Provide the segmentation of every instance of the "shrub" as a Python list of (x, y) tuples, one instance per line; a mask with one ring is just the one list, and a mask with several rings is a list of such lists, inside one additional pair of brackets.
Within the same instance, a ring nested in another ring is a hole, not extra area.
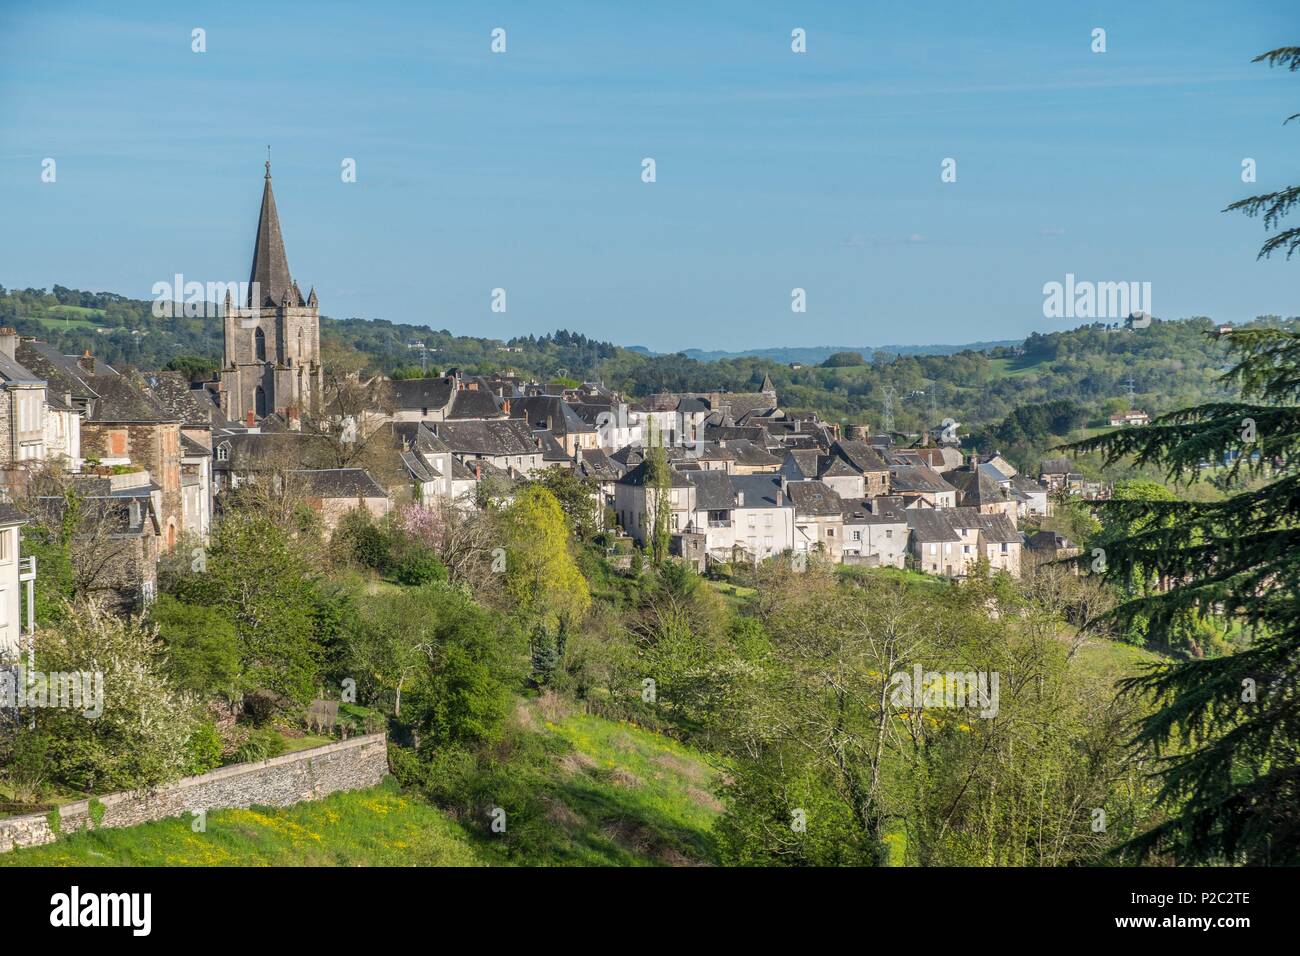
[(446, 582), (449, 577), (448, 569), (431, 550), (416, 547), (409, 549), (397, 563), (394, 569), (394, 576), (398, 583), (410, 586), (421, 586), (432, 583)]
[(286, 748), (283, 738), (276, 732), (269, 728), (254, 729), (242, 746), (236, 751), (233, 762), (237, 763), (254, 762), (269, 759), (283, 753)]
[(221, 758), (223, 746), (222, 740), (213, 722), (205, 722), (199, 726), (186, 743), (186, 765), (183, 771), (185, 775), (197, 775), (219, 767), (222, 762)]

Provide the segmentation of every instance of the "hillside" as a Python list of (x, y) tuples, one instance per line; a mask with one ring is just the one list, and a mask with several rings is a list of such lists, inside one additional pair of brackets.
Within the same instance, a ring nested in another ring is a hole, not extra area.
[[(479, 375), (510, 368), (534, 380), (598, 380), (636, 399), (660, 391), (753, 391), (770, 375), (785, 410), (817, 413), (827, 421), (882, 426), (888, 395), (896, 431), (915, 435), (950, 418), (961, 424), (959, 433), (987, 450), (998, 447), (1026, 468), (1079, 427), (1104, 427), (1108, 414), (1135, 406), (1153, 415), (1229, 395), (1218, 380), (1226, 361), (1225, 348), (1210, 335), (1215, 325), (1207, 318), (1155, 322), (1141, 331), (1109, 327), (1099, 323), (1070, 330), (1031, 334), (1021, 345), (977, 343), (971, 346), (884, 347), (859, 364), (789, 366), (786, 348), (733, 354), (698, 352), (657, 355), (564, 331), (503, 341), (383, 320), (321, 318), (322, 354), (327, 365), (342, 369), (365, 368), (403, 378), (437, 374), (453, 365)], [(52, 290), (0, 290), (0, 322), (53, 342), (67, 355), (90, 349), (105, 361), (145, 368), (180, 368), (205, 377), (218, 366), (222, 345), (219, 319), (153, 317), (148, 302), (57, 287)], [(1066, 429), (1024, 436), (1017, 427), (996, 431), (1017, 408), (1052, 402), (1069, 402)], [(1256, 322), (1273, 326), (1293, 322), (1271, 315)]]
[(543, 746), (548, 757), (527, 771), (542, 798), (545, 832), (534, 832), (526, 811), (506, 801), (508, 838), (518, 828), (523, 839), (505, 847), (501, 839), (438, 808), (430, 799), (392, 779), (371, 790), (334, 794), (320, 801), (280, 809), (260, 807), (209, 812), (204, 833), (193, 833), (189, 819), (173, 819), (129, 828), (74, 834), (52, 845), (0, 854), (0, 866), (313, 866), (682, 865), (714, 861), (710, 828), (721, 807), (711, 793), (713, 773), (699, 755), (657, 734), (599, 717), (559, 713), (554, 702), (519, 702), (512, 730)]

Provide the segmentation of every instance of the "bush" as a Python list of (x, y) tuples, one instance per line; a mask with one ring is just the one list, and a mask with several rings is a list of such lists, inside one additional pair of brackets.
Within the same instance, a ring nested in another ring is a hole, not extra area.
[(398, 583), (410, 586), (422, 586), (428, 584), (446, 582), (449, 578), (448, 570), (435, 553), (428, 549), (416, 547), (408, 550), (397, 563), (394, 569), (394, 577)]
[(242, 746), (236, 751), (232, 762), (237, 763), (254, 762), (269, 759), (283, 753), (286, 748), (283, 738), (275, 731), (269, 728), (254, 729)]
[(198, 775), (221, 766), (223, 745), (222, 740), (214, 724), (209, 721), (200, 725), (190, 737), (186, 745), (186, 763), (183, 773), (188, 776)]

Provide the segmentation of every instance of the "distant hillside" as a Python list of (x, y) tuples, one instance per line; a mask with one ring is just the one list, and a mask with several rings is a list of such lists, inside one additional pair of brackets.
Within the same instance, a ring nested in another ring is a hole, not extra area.
[(698, 361), (707, 362), (746, 357), (756, 357), (783, 364), (797, 363), (810, 365), (823, 363), (830, 355), (839, 352), (857, 352), (870, 361), (875, 351), (896, 355), (950, 355), (965, 351), (986, 351), (994, 348), (1020, 345), (1020, 339), (978, 342), (955, 345), (885, 345), (876, 347), (866, 346), (834, 346), (786, 347), (733, 351), (686, 349), (680, 353)]

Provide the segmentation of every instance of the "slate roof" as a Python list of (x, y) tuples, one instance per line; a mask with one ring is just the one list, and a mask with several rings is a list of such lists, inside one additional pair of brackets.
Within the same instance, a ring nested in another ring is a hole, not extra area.
[[(648, 479), (648, 462), (643, 461), (622, 475), (619, 479), (620, 483), (632, 486), (646, 486)], [(668, 468), (670, 487), (677, 488), (689, 487), (690, 483), (685, 476), (676, 469)]]
[(406, 446), (424, 454), (450, 453), (451, 449), (437, 434), (428, 428), (426, 422), (392, 422), (391, 427), (396, 447)]
[(959, 470), (948, 473), (949, 483), (958, 490), (958, 503), (963, 506), (977, 507), (983, 505), (999, 503), (1009, 500), (1007, 493), (997, 482), (982, 471)]
[(531, 433), (541, 441), (541, 449), (544, 462), (570, 462), (571, 458), (565, 448), (551, 432), (544, 430), (535, 430)]
[(796, 514), (817, 515), (837, 515), (842, 513), (843, 503), (840, 495), (820, 480), (787, 482), (786, 492), (795, 506)]
[(10, 527), (15, 525), (27, 523), (29, 519), (22, 511), (10, 503), (0, 502), (0, 526)]
[(322, 498), (386, 498), (389, 494), (362, 468), (339, 468), (335, 469), (305, 469), (295, 470), (288, 472), (308, 496)]
[(1076, 547), (1072, 541), (1059, 532), (1047, 530), (1041, 530), (1028, 537), (1026, 544), (1030, 549), (1037, 550), (1057, 551), (1069, 549)]
[(526, 419), (531, 428), (535, 430), (549, 430), (560, 438), (572, 433), (590, 433), (595, 430), (570, 404), (555, 396), (533, 396), (512, 401), (510, 411), (510, 417)]
[(411, 451), (399, 451), (399, 457), (409, 473), (418, 482), (429, 482), (437, 480), (441, 476), (437, 469), (430, 466), (418, 453)]
[(178, 419), (185, 427), (208, 427), (214, 424), (226, 424), (226, 418), (215, 401), (215, 395), (206, 388), (192, 388), (187, 376), (182, 372), (162, 371), (145, 373), (144, 381), (153, 399), (163, 408)]
[(953, 491), (954, 487), (936, 472), (926, 466), (893, 465), (889, 468), (891, 477), (890, 484), (892, 490), (899, 492), (930, 493), (939, 493)]
[(791, 449), (786, 451), (782, 469), (806, 480), (811, 480), (818, 477), (818, 462), (819, 454), (816, 449)]
[(1040, 466), (1040, 474), (1057, 475), (1068, 475), (1073, 473), (1072, 463), (1070, 459), (1066, 457), (1055, 458), (1043, 460)]
[(907, 523), (915, 541), (919, 543), (940, 542), (957, 542), (962, 539), (955, 530), (943, 510), (926, 510), (908, 509), (906, 513)]
[(993, 543), (1022, 543), (1022, 538), (1008, 516), (1002, 513), (995, 514), (982, 514), (978, 516), (981, 535), (985, 541)]
[(907, 523), (907, 511), (900, 496), (879, 496), (875, 498), (850, 499), (846, 498), (843, 502), (843, 519), (845, 523), (860, 524), (898, 525)]
[[(263, 194), (255, 242), (252, 266), (250, 272), (249, 306), (278, 306), (286, 292), (290, 294), (295, 304), (301, 304), (301, 296), (297, 291), (290, 274), (273, 193), (268, 161), (266, 165)], [(258, 303), (252, 302), (253, 282), (260, 286), (261, 299)]]
[(533, 455), (539, 453), (539, 446), (525, 423), (517, 419), (491, 419), (487, 420), (454, 420), (426, 423), (426, 427), (439, 437), (455, 454), (491, 457)]
[[(788, 498), (781, 493), (781, 481), (779, 476), (759, 474), (760, 475), (730, 475), (732, 487), (737, 496), (736, 508), (757, 509), (789, 507)], [(743, 495), (743, 504), (740, 500), (739, 495)]]
[(409, 411), (418, 409), (431, 411), (443, 409), (450, 402), (453, 391), (452, 383), (446, 378), (431, 378), (396, 380), (390, 383), (395, 406), (399, 409)]
[[(242, 471), (254, 471), (266, 466), (281, 467), (300, 462), (308, 448), (310, 437), (299, 432), (240, 432), (219, 430), (213, 434), (213, 451), (217, 456), (214, 466), (217, 470)], [(224, 461), (217, 454), (222, 445), (229, 445), (229, 457)]]
[(451, 406), (446, 413), (446, 419), (487, 419), (500, 417), (503, 413), (497, 397), (485, 388), (463, 388), (453, 392)]
[(841, 440), (834, 443), (831, 448), (831, 452), (845, 460), (857, 470), (862, 473), (877, 472), (886, 472), (889, 468), (884, 459), (874, 447), (865, 442), (854, 440)]
[(620, 474), (620, 470), (617, 466), (603, 450), (597, 449), (578, 449), (576, 466), (580, 475), (603, 481), (612, 481), (617, 480)]
[(6, 382), (12, 382), (18, 384), (45, 384), (45, 379), (25, 367), (16, 360), (5, 353), (0, 351), (0, 379)]
[(689, 483), (696, 488), (696, 510), (720, 511), (733, 509), (735, 505), (735, 495), (730, 476), (720, 471), (697, 471), (686, 476)]
[(781, 460), (771, 454), (763, 447), (750, 441), (742, 439), (735, 439), (728, 442), (726, 447), (733, 453), (737, 464), (748, 467), (774, 467), (781, 465)]

